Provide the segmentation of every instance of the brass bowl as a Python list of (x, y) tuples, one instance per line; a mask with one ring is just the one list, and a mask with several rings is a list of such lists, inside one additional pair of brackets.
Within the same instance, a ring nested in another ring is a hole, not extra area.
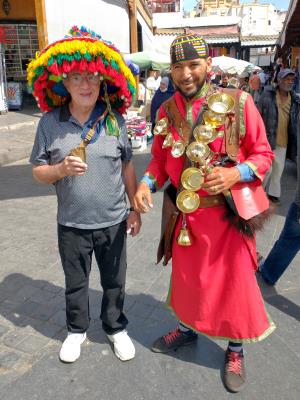
[(199, 195), (195, 192), (188, 190), (182, 190), (177, 197), (176, 202), (177, 207), (181, 212), (185, 213), (189, 213), (193, 212), (198, 209), (198, 208), (200, 204), (200, 200)]
[(184, 170), (181, 176), (181, 182), (183, 187), (188, 190), (194, 191), (198, 191), (201, 187), (204, 181), (204, 176), (202, 172), (198, 169), (194, 167), (191, 167)]
[(210, 110), (203, 112), (203, 117), (205, 124), (212, 126), (214, 128), (216, 128), (224, 124), (225, 120), (225, 115), (223, 114), (217, 114), (213, 112)]
[(182, 156), (184, 154), (185, 150), (185, 144), (183, 140), (178, 140), (174, 142), (172, 146), (171, 153), (174, 158), (178, 158)]
[(168, 133), (168, 119), (165, 117), (161, 119), (155, 124), (153, 131), (154, 135), (167, 135)]
[(192, 161), (197, 162), (201, 164), (205, 163), (205, 160), (211, 155), (211, 151), (207, 144), (199, 142), (192, 142), (187, 148), (186, 153), (187, 157)]
[(207, 100), (207, 103), (210, 110), (217, 114), (225, 114), (229, 112), (234, 108), (235, 102), (233, 97), (225, 93), (219, 92), (220, 93), (215, 93), (209, 96)]
[(215, 129), (210, 125), (198, 125), (193, 131), (193, 135), (195, 138), (197, 142), (208, 143), (212, 142), (217, 136), (217, 133)]

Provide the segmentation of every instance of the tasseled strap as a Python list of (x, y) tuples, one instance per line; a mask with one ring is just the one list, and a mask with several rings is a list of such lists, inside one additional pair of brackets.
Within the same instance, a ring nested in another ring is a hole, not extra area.
[(106, 118), (106, 133), (111, 136), (115, 136), (119, 137), (120, 133), (120, 129), (115, 115), (112, 111), (112, 110), (107, 90), (107, 86), (106, 82), (103, 83), (104, 87), (104, 98), (107, 106), (108, 114)]

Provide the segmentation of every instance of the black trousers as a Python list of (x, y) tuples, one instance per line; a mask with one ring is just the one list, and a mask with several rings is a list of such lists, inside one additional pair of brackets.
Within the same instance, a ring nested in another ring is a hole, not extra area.
[(61, 260), (65, 276), (65, 288), (67, 328), (69, 332), (82, 333), (88, 329), (90, 320), (89, 309), (89, 276), (91, 268), (92, 256), (94, 251), (100, 274), (101, 285), (103, 289), (103, 294), (100, 317), (104, 331), (108, 334), (112, 334), (122, 330), (126, 327), (128, 321), (123, 312), (123, 308), (125, 292), (125, 283), (127, 263), (126, 262), (126, 220), (121, 223), (107, 228), (93, 230), (79, 229), (58, 224), (58, 243)]

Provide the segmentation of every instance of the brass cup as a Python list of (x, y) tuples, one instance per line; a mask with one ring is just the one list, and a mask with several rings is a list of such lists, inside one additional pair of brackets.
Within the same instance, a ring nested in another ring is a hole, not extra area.
[(200, 203), (200, 198), (198, 194), (196, 192), (188, 190), (184, 190), (179, 193), (179, 194), (176, 199), (176, 203), (177, 207), (181, 212), (186, 213), (191, 213), (195, 211), (199, 207)]
[(165, 117), (161, 119), (155, 124), (155, 126), (153, 130), (154, 135), (167, 135), (168, 133), (168, 119)]
[(171, 146), (173, 145), (174, 141), (172, 133), (169, 132), (165, 138), (163, 144), (162, 143), (162, 148), (172, 147)]
[(212, 142), (216, 137), (217, 136), (217, 132), (216, 131), (212, 126), (208, 125), (198, 125), (193, 131), (193, 135), (195, 138), (197, 142), (208, 143)]
[(225, 115), (223, 114), (219, 114), (215, 113), (210, 110), (203, 112), (203, 117), (205, 124), (212, 126), (214, 128), (216, 128), (224, 124), (225, 120)]
[(209, 109), (213, 112), (217, 114), (225, 114), (229, 112), (234, 108), (235, 102), (233, 97), (225, 93), (219, 92), (220, 93), (215, 93), (209, 96), (207, 100), (207, 102)]
[(197, 162), (201, 164), (204, 164), (206, 159), (211, 155), (211, 151), (207, 144), (199, 142), (192, 142), (187, 148), (186, 153), (187, 157), (192, 161)]
[(178, 140), (174, 142), (172, 146), (171, 153), (174, 158), (178, 158), (182, 156), (184, 154), (185, 148), (185, 142), (184, 144), (183, 140)]
[(181, 176), (181, 182), (183, 187), (188, 190), (194, 191), (198, 191), (201, 187), (204, 181), (204, 177), (202, 173), (199, 169), (192, 167), (191, 167), (184, 170)]

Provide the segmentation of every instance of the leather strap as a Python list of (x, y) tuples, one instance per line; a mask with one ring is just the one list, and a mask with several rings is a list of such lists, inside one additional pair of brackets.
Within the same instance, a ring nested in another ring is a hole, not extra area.
[(240, 103), (239, 105), (240, 95), (241, 91), (239, 89), (231, 88), (220, 88), (220, 91), (229, 95), (233, 97), (235, 101), (235, 106), (234, 113), (228, 115), (225, 121), (224, 128), (224, 139), (225, 151), (227, 155), (232, 161), (236, 162), (239, 148), (240, 119)]
[(198, 208), (208, 208), (225, 204), (225, 200), (223, 195), (221, 194), (217, 195), (201, 196), (200, 197), (200, 204)]
[(105, 118), (108, 112), (107, 108), (96, 120), (93, 125), (87, 133), (86, 136), (83, 140), (83, 141), (85, 145), (89, 144), (93, 137), (95, 133), (95, 129), (97, 125), (101, 120)]

